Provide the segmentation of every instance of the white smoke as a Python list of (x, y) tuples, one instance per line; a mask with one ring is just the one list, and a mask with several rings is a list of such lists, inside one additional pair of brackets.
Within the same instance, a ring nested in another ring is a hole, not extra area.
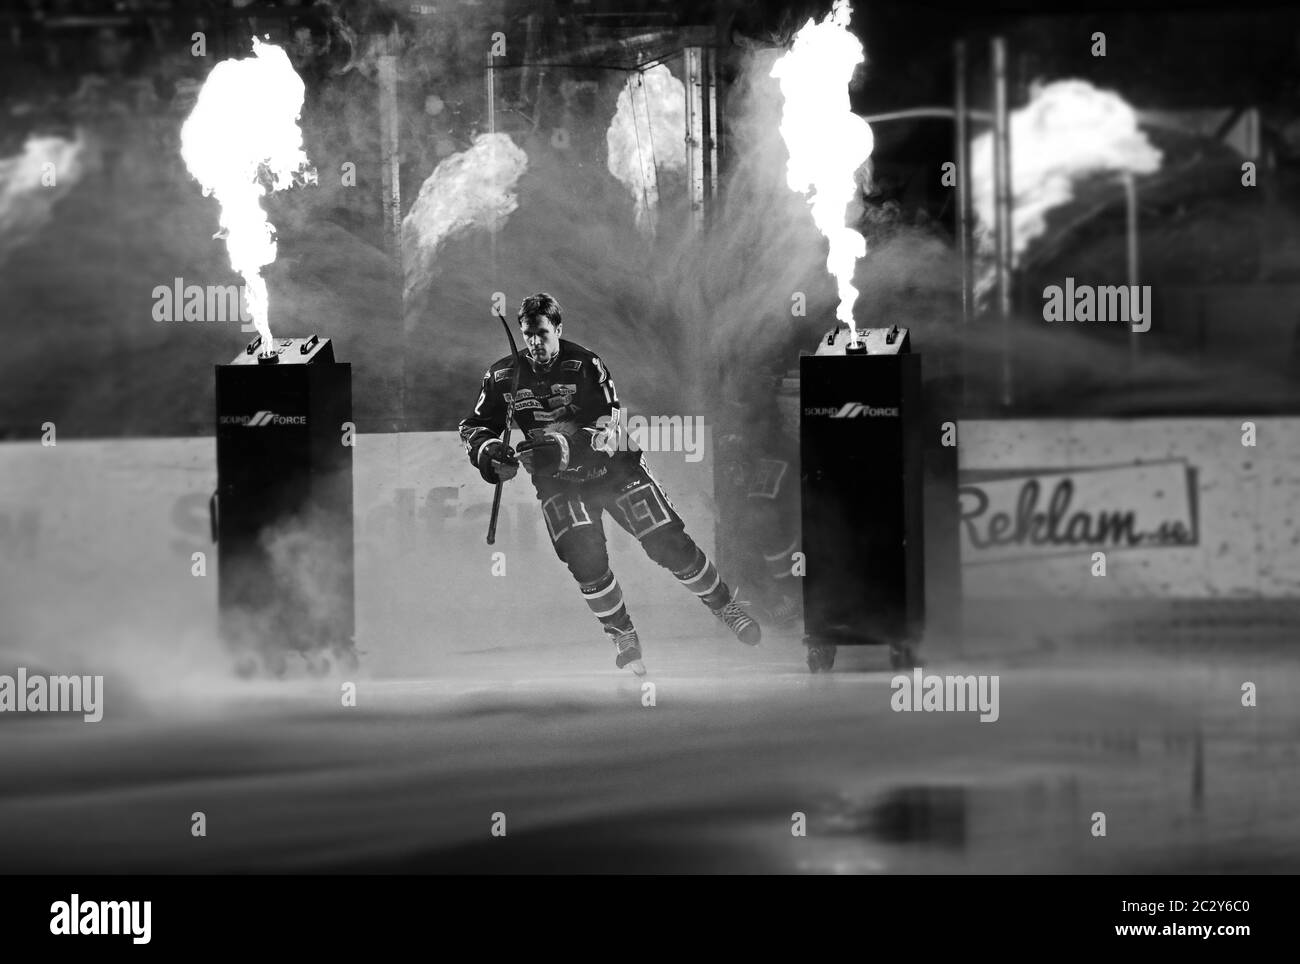
[(471, 227), (499, 227), (518, 208), (517, 183), (527, 168), (527, 155), (506, 133), (479, 134), (470, 149), (449, 156), (439, 163), (422, 185), (418, 196), (402, 223), (402, 245), (405, 261), (405, 290), (408, 298), (422, 290), (431, 281), (440, 245), (455, 234)]
[[(1013, 197), (1012, 230), (1013, 268), (1030, 244), (1045, 232), (1047, 214), (1072, 200), (1077, 182), (1100, 172), (1148, 174), (1158, 170), (1163, 156), (1139, 129), (1136, 111), (1115, 92), (1100, 90), (1083, 80), (1062, 80), (1039, 87), (1027, 105), (1010, 113), (1010, 161)], [(994, 254), (993, 134), (988, 130), (973, 139), (971, 147), (972, 198), (977, 218), (976, 237), (980, 258), (991, 259)], [(976, 295), (984, 295), (995, 282), (992, 262), (982, 264), (976, 282)]]
[(79, 131), (75, 141), (59, 137), (28, 137), (21, 154), (0, 159), (0, 265), (51, 219), (53, 204), (77, 183), (83, 172), (84, 141)]
[(685, 167), (685, 87), (664, 64), (645, 71), (631, 74), (618, 98), (615, 114), (607, 131), (608, 168), (612, 175), (627, 187), (634, 200), (636, 225), (645, 233), (653, 233), (658, 202), (658, 171), (677, 171)]

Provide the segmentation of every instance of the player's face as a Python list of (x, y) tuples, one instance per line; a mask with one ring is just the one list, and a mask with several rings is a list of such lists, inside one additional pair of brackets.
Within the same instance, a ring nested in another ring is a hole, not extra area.
[(562, 325), (556, 328), (548, 318), (535, 318), (529, 317), (522, 322), (521, 329), (526, 351), (533, 362), (544, 365), (554, 360), (560, 350), (560, 336)]

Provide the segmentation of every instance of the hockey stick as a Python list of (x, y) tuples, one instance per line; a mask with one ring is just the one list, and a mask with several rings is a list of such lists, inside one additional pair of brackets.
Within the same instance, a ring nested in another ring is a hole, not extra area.
[[(502, 439), (504, 445), (509, 446), (513, 413), (513, 399), (517, 393), (520, 373), (520, 357), (513, 333), (503, 315), (498, 313), (494, 316), (499, 319), (505, 329), (510, 343), (514, 367), (511, 396), (508, 402), (505, 427)], [(494, 494), (486, 541), (487, 545), (494, 545), (504, 482), (498, 481), (495, 486)]]

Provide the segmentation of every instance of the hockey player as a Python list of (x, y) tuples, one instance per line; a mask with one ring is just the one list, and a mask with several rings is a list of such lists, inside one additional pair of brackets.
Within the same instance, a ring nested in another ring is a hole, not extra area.
[[(562, 338), (562, 308), (550, 294), (541, 293), (525, 298), (517, 314), (523, 340), (518, 371), (510, 355), (498, 360), (486, 370), (474, 412), (458, 426), (469, 457), (489, 484), (511, 479), (522, 465), (532, 479), (554, 549), (574, 577), (587, 604), (616, 648), (616, 665), (644, 675), (639, 639), (624, 602), (622, 590), (609, 566), (603, 522), (604, 511), (640, 543), (651, 559), (668, 570), (744, 643), (757, 644), (762, 634), (759, 625), (736, 602), (712, 562), (686, 532), (683, 520), (648, 471), (644, 456), (621, 425), (621, 407), (608, 369), (595, 353)], [(502, 442), (508, 409), (525, 438), (515, 451)]]

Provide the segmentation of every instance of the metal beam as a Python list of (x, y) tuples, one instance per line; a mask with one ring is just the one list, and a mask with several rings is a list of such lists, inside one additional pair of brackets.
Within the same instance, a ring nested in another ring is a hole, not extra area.
[(638, 147), (639, 168), (641, 177), (642, 195), (648, 232), (652, 238), (657, 232), (659, 198), (656, 161), (652, 149), (653, 140), (649, 104), (645, 89), (644, 74), (633, 72), (628, 75), (627, 83)]
[(387, 52), (378, 58), (379, 117), (380, 133), (382, 198), (386, 239), (389, 243), (391, 256), (400, 269), (401, 263), (401, 220), (399, 126), (397, 96), (397, 57)]
[(958, 40), (955, 45), (955, 143), (957, 183), (956, 187), (957, 205), (956, 218), (958, 245), (961, 264), (961, 299), (963, 324), (968, 323), (972, 312), (971, 299), (970, 205), (969, 148), (968, 114), (966, 85), (967, 63), (965, 42)]
[(707, 172), (707, 220), (711, 222), (715, 214), (719, 200), (719, 158), (720, 154), (719, 131), (719, 119), (717, 51), (707, 47), (704, 51), (706, 69), (704, 73), (704, 80), (707, 86), (707, 95), (704, 99), (707, 115), (707, 122), (705, 126), (705, 160)]
[[(889, 121), (909, 119), (931, 118), (952, 119), (958, 117), (958, 111), (953, 108), (941, 106), (928, 106), (904, 109), (872, 115), (866, 115), (862, 118), (872, 125)], [(993, 112), (967, 108), (965, 114), (968, 121), (991, 122), (995, 119)]]
[(686, 105), (686, 164), (692, 221), (694, 227), (698, 230), (704, 228), (706, 211), (705, 190), (706, 178), (704, 156), (705, 151), (704, 118), (704, 51), (702, 47), (688, 47), (684, 50), (686, 77), (685, 93)]
[(1007, 104), (1007, 63), (1005, 38), (995, 37), (991, 40), (994, 105), (994, 136), (993, 141), (995, 194), (996, 290), (1001, 329), (1001, 403), (1008, 407), (1013, 400), (1010, 334), (1011, 316), (1011, 267), (1013, 252), (1012, 194), (1010, 152), (1009, 120)]
[(967, 91), (967, 54), (965, 41), (957, 40), (954, 50), (955, 89), (955, 151), (957, 167), (956, 195), (957, 199), (956, 224), (959, 250), (962, 317), (962, 336), (960, 343), (959, 370), (963, 403), (967, 401), (970, 319), (973, 313), (973, 275), (971, 241), (971, 179), (970, 175), (969, 114)]
[[(489, 50), (485, 57), (486, 119), (489, 134), (496, 134), (495, 58)], [(489, 225), (489, 259), (491, 274), (491, 284), (496, 285), (498, 278), (498, 235), (499, 225), (495, 217), (491, 217)]]

